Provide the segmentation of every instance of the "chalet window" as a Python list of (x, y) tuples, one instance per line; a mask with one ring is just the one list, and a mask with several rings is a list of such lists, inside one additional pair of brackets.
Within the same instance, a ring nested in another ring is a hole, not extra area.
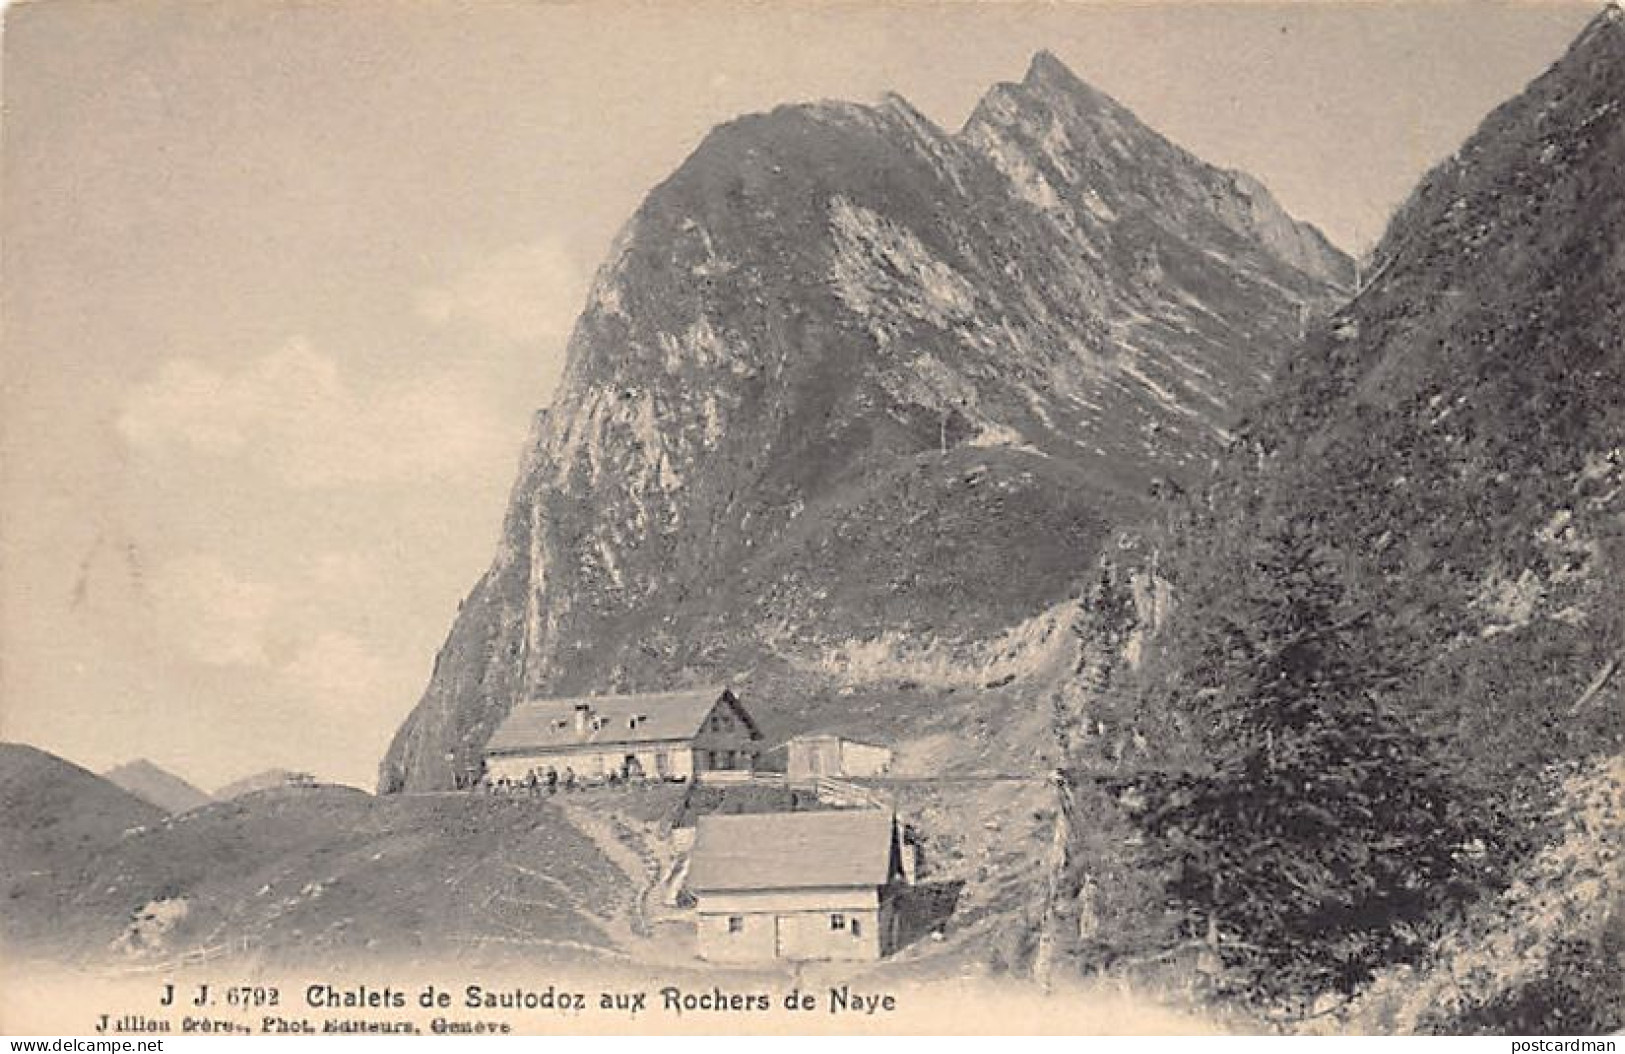
[(743, 932), (745, 919), (741, 916), (729, 916), (727, 923), (727, 930), (730, 935)]
[(850, 930), (851, 934), (854, 938), (861, 936), (861, 920), (857, 918), (851, 919)]
[(836, 913), (830, 915), (830, 926), (831, 930), (844, 930), (846, 927), (846, 918), (844, 914)]

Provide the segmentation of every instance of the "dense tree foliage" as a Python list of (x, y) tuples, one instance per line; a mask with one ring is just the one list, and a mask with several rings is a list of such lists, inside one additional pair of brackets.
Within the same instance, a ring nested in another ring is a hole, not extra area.
[(1230, 538), (1237, 547), (1206, 584), (1202, 620), (1186, 623), (1176, 649), (1185, 657), (1174, 693), (1185, 701), (1190, 766), (1141, 779), (1137, 823), (1166, 848), (1170, 894), (1183, 906), (1192, 934), (1207, 940), (1251, 992), (1269, 995), (1306, 995), (1329, 989), (1352, 990), (1381, 965), (1413, 958), (1422, 951), (1431, 922), (1474, 895), (1489, 878), (1491, 828), (1471, 806), (1428, 740), (1391, 709), (1386, 692), (1399, 676), (1366, 648), (1369, 611), (1351, 610), (1335, 569), (1325, 563), (1308, 532), (1287, 521), (1264, 533)]

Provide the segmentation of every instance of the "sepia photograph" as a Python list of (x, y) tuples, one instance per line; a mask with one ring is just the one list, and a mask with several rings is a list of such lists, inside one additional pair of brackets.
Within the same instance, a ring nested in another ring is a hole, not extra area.
[(189, 1036), (832, 1035), (1530, 1036), (1607, 1052), (1625, 1013), (1625, 0), (1056, 0), (11, 0), (0, 48), (0, 1034), (156, 1041)]

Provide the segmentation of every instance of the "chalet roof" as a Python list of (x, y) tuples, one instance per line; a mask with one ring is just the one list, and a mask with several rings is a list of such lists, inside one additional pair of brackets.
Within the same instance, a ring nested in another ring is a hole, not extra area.
[(833, 742), (890, 751), (894, 749), (884, 743), (861, 739), (835, 732), (807, 732), (791, 736), (766, 749), (764, 753), (784, 752), (793, 744), (817, 744)]
[(890, 875), (894, 834), (893, 815), (887, 810), (865, 809), (703, 816), (698, 819), (688, 875), (688, 887), (697, 892), (873, 886), (885, 885)]
[(835, 742), (885, 749), (891, 749), (882, 744), (832, 732), (819, 732), (817, 733), (804, 733), (793, 736), (785, 741), (786, 745), (793, 743)]
[[(596, 695), (528, 700), (516, 705), (488, 741), (487, 753), (515, 753), (538, 749), (601, 745), (646, 743), (691, 739), (699, 733), (705, 720), (718, 703), (726, 700), (738, 708), (738, 701), (727, 687), (707, 687), (668, 693), (625, 695)], [(588, 722), (584, 733), (577, 730), (576, 713), (581, 705), (587, 708)], [(750, 718), (739, 708), (748, 725)]]

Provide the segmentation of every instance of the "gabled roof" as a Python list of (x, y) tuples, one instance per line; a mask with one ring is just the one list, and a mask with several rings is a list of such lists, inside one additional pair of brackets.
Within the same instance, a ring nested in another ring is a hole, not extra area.
[[(721, 702), (730, 703), (755, 736), (756, 728), (731, 691), (723, 687), (709, 687), (676, 692), (634, 695), (606, 695), (537, 699), (517, 704), (487, 742), (486, 753), (520, 753), (538, 749), (578, 747), (588, 745), (632, 744), (691, 739), (698, 734), (711, 711)], [(576, 714), (578, 706), (587, 706), (589, 720), (584, 734), (577, 730)]]
[(882, 886), (891, 876), (895, 831), (893, 817), (888, 810), (865, 809), (734, 815), (709, 815), (698, 818), (687, 883), (694, 892)]

